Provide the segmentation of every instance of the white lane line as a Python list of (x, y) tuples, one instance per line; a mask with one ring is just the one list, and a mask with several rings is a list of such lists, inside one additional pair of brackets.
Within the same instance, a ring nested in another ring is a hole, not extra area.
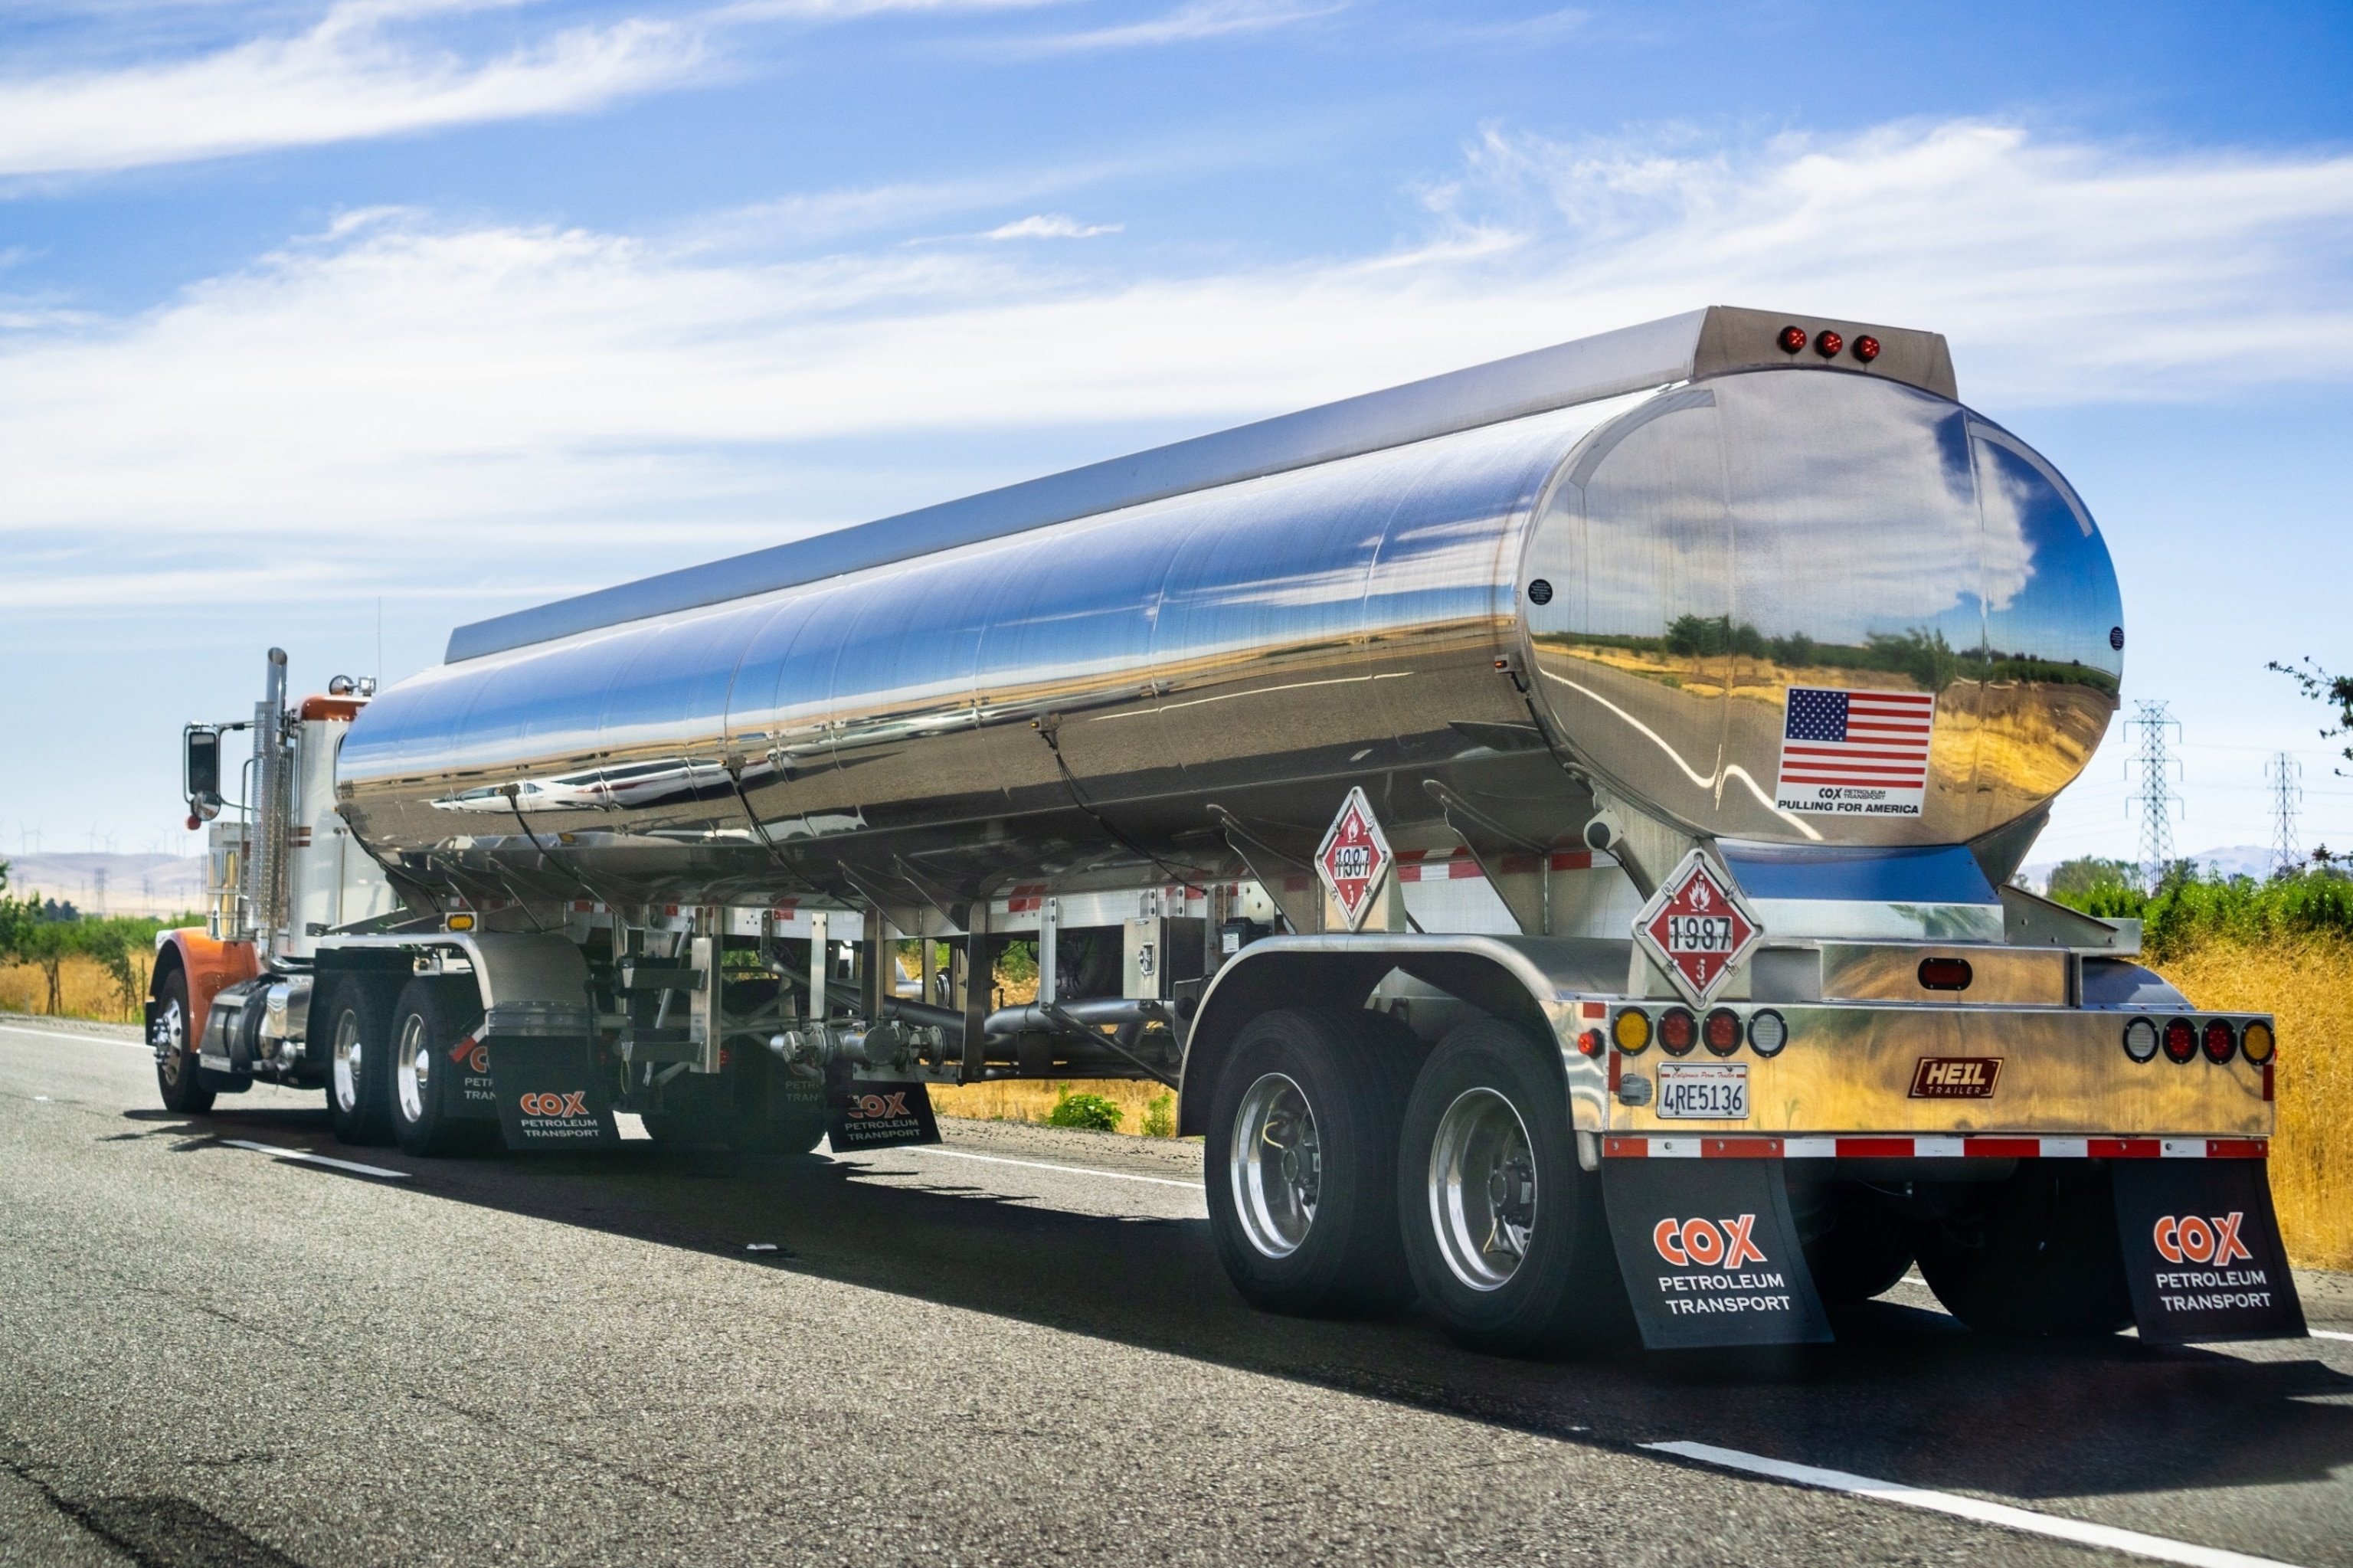
[(64, 1028), (31, 1026), (21, 1024), (0, 1024), (0, 1031), (47, 1040), (71, 1039), (112, 1044), (153, 1055), (153, 1047), (143, 1041), (125, 1040), (116, 1036)]
[(1947, 1514), (1979, 1522), (2195, 1568), (2293, 1568), (2274, 1560), (2012, 1507), (1815, 1467), (1795, 1464), (1704, 1444), (1677, 1441), (1640, 1445), (1642, 1448), (1809, 1487), (1837, 1491), (1894, 1504)]
[(925, 1145), (912, 1145), (887, 1151), (896, 1153), (924, 1154), (1100, 1178), (1176, 1187), (1196, 1192), (1201, 1191), (1201, 1182), (1181, 1181), (999, 1157), (987, 1156)]
[(2307, 1332), (2310, 1337), (2348, 1341), (2353, 1341), (2353, 1333), (2307, 1328)]
[(241, 1139), (219, 1139), (220, 1145), (266, 1154), (281, 1160), (309, 1163), (373, 1177), (390, 1179), (407, 1179), (411, 1172), (339, 1160), (306, 1151)]

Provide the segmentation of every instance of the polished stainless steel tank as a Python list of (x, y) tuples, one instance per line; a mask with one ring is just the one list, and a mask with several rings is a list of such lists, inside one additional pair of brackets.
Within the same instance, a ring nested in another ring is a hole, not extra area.
[[(1150, 879), (1236, 873), (1235, 847), (1303, 856), (1350, 786), (1363, 784), (1394, 834), (1440, 833), (1446, 797), (1523, 842), (1570, 842), (1609, 797), (1684, 834), (1821, 847), (2007, 843), (2084, 768), (2116, 704), (2123, 630), (2114, 570), (2087, 512), (2048, 461), (1954, 399), (1941, 339), (1842, 323), (1841, 340), (1888, 344), (1882, 362), (1828, 359), (1808, 318), (1801, 355), (1773, 346), (1788, 318), (1714, 309), (815, 541), (459, 630), (449, 662), (378, 695), (346, 738), (339, 769), (344, 812), (364, 842), (414, 881), (480, 896), (734, 903), (816, 892), (880, 904), (943, 903), (1020, 881), (1130, 865)], [(1934, 713), (1915, 815), (1790, 809), (1781, 767), (1793, 690), (1908, 694)]]

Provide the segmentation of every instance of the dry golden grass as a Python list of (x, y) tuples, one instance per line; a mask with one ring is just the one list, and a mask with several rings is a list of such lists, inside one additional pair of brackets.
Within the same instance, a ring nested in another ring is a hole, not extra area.
[(2277, 1125), (2270, 1163), (2271, 1183), (2284, 1243), (2294, 1263), (2306, 1267), (2353, 1269), (2353, 1023), (2344, 1004), (2353, 987), (2353, 942), (2323, 938), (2299, 944), (2261, 947), (2213, 942), (2158, 968), (2200, 1008), (2269, 1012), (2276, 1016), (2280, 1044), (2275, 1077)]
[(929, 1093), (938, 1114), (971, 1119), (1044, 1122), (1062, 1092), (1096, 1095), (1116, 1105), (1122, 1112), (1120, 1132), (1140, 1136), (1152, 1102), (1173, 1093), (1155, 1082), (1131, 1080), (1081, 1080), (1060, 1081), (1018, 1080), (984, 1083), (956, 1087), (934, 1086)]
[[(140, 1022), (152, 958), (134, 953), (132, 960), (137, 978), (130, 1003), (126, 1006), (112, 979), (96, 960), (82, 957), (69, 958), (60, 968), (60, 1016), (118, 1022)], [(48, 1011), (46, 976), (37, 966), (0, 964), (0, 1012), (44, 1013)]]

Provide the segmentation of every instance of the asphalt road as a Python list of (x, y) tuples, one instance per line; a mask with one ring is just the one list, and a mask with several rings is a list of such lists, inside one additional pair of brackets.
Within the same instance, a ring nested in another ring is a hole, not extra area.
[[(1261, 1318), (1231, 1293), (1210, 1253), (1191, 1147), (953, 1123), (944, 1150), (726, 1166), (627, 1147), (617, 1154), (427, 1161), (332, 1144), (316, 1097), (259, 1089), (194, 1121), (156, 1110), (148, 1057), (131, 1041), (0, 1025), (0, 1563), (227, 1564), (902, 1563), (2126, 1563), (2117, 1552), (1733, 1472), (1643, 1448), (1693, 1441), (2297, 1564), (2353, 1564), (2353, 1340), (2162, 1351), (2126, 1338), (2052, 1349), (1976, 1339), (1907, 1287), (1841, 1320), (1840, 1345), (1791, 1353), (1511, 1362), (1461, 1353), (1417, 1316), (1360, 1324)], [(231, 1147), (229, 1138), (355, 1160), (406, 1176), (362, 1175)], [(2353, 1298), (2314, 1301), (2316, 1326), (2353, 1331)]]

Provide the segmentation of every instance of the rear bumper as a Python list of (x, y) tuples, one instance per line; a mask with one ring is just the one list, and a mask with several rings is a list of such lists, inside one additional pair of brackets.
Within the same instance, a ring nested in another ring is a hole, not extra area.
[(2190, 1139), (2051, 1137), (1989, 1135), (1962, 1137), (1788, 1136), (1611, 1136), (1601, 1139), (1600, 1154), (1609, 1159), (1952, 1160), (2081, 1159), (2263, 1160), (2268, 1157), (2267, 1138)]

